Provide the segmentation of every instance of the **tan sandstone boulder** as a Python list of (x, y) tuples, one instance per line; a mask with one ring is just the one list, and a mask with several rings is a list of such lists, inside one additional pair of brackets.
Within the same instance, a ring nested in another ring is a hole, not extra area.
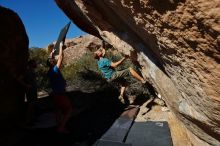
[(91, 0), (87, 1), (83, 0), (55, 0), (57, 4), (73, 22), (83, 30), (104, 40), (123, 53), (132, 55), (134, 61), (138, 61), (142, 67), (142, 72), (145, 77), (149, 77), (155, 87), (165, 100), (168, 106), (172, 111), (175, 116), (184, 126), (187, 130), (187, 133), (192, 145), (220, 145), (220, 58), (220, 6), (220, 0), (211, 1), (201, 0)]

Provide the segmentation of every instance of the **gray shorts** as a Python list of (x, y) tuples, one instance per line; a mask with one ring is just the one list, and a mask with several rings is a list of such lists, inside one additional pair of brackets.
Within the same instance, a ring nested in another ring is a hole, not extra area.
[(120, 78), (123, 78), (129, 75), (130, 75), (130, 70), (128, 69), (130, 68), (119, 71), (115, 71), (112, 75), (112, 77), (107, 81), (110, 81), (111, 82)]

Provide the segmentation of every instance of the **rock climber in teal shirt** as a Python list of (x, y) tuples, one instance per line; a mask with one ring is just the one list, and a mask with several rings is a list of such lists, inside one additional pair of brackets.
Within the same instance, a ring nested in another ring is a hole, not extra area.
[[(131, 74), (134, 77), (138, 80), (145, 84), (146, 82), (134, 69), (130, 67), (127, 69), (122, 70), (120, 71), (116, 71), (115, 68), (119, 66), (128, 56), (123, 57), (122, 59), (116, 62), (112, 62), (112, 61), (104, 57), (105, 55), (105, 49), (101, 47), (101, 48), (94, 52), (94, 58), (98, 60), (97, 63), (99, 68), (106, 79), (106, 80), (110, 82), (115, 80), (119, 78), (123, 78)], [(120, 99), (124, 104), (124, 99), (125, 85), (122, 85), (120, 92), (119, 100)]]
[(109, 59), (105, 58), (100, 58), (97, 63), (98, 65), (98, 66), (105, 77), (106, 79), (110, 79), (114, 71), (115, 70), (111, 67), (111, 63), (112, 63)]

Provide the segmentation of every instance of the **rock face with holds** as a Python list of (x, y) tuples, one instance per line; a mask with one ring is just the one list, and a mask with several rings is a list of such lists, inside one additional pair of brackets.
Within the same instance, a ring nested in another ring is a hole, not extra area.
[(142, 66), (142, 72), (145, 77), (149, 77), (154, 86), (164, 99), (178, 120), (185, 125), (190, 140), (193, 145), (220, 145), (220, 64), (220, 17), (219, 8), (220, 2), (217, 0), (212, 1), (200, 0), (141, 0), (137, 1), (129, 0), (89, 0), (91, 1), (78, 0), (74, 1), (70, 0), (55, 0), (57, 4), (73, 22), (83, 30), (104, 40), (120, 51), (126, 54), (131, 54), (133, 60)]
[(0, 29), (1, 34), (0, 39), (0, 46), (1, 50), (0, 57), (1, 61), (0, 78), (0, 90), (1, 94), (0, 103), (0, 129), (5, 128), (11, 124), (19, 123), (22, 118), (24, 105), (24, 92), (21, 88), (17, 81), (18, 77), (24, 73), (28, 58), (28, 47), (29, 41), (23, 24), (21, 20), (18, 15), (14, 12), (6, 8), (0, 6), (0, 22), (1, 20)]

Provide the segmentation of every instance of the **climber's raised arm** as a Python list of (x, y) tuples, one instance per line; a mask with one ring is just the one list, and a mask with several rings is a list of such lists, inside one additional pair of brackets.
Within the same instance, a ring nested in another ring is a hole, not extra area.
[(58, 59), (57, 64), (56, 64), (59, 69), (61, 68), (63, 59), (63, 48), (64, 50), (66, 46), (62, 43), (60, 43), (59, 50)]

